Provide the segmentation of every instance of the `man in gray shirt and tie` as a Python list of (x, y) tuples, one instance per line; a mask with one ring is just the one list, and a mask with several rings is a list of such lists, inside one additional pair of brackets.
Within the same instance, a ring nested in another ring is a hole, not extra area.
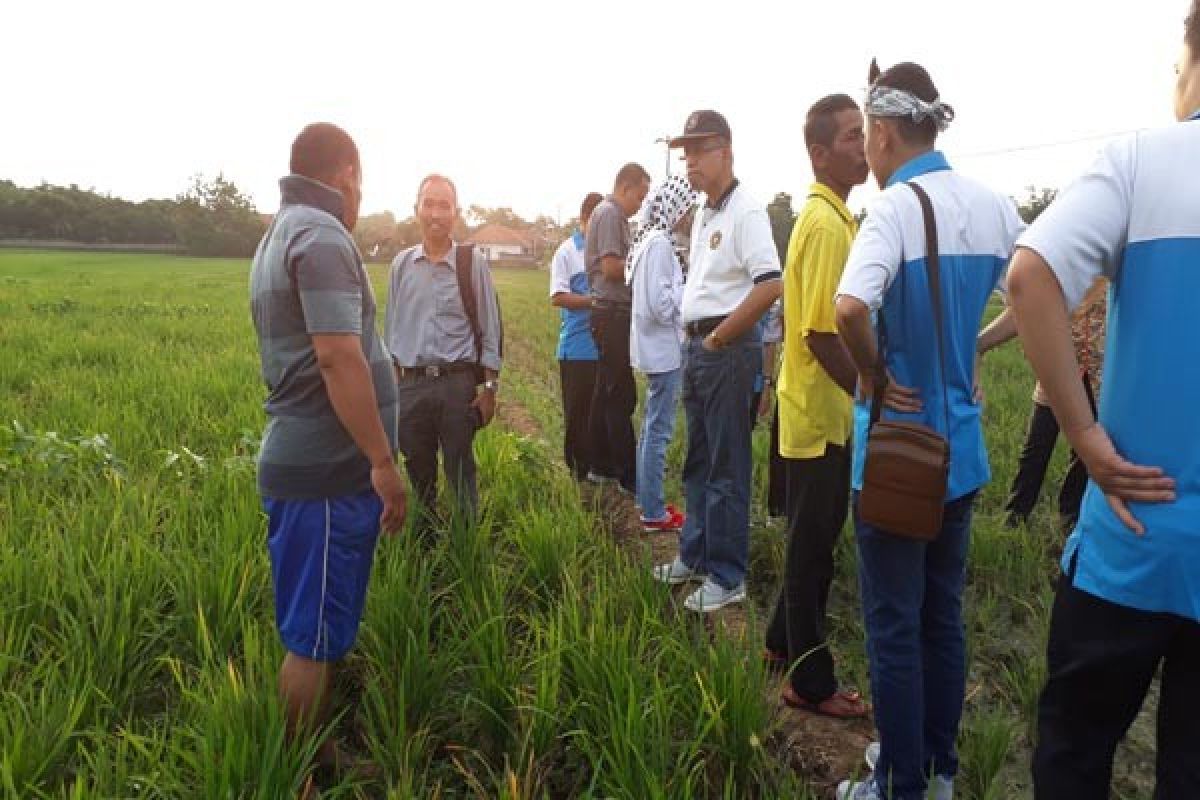
[(386, 341), (396, 367), (398, 386), (398, 441), (414, 491), (425, 514), (435, 509), (437, 485), (437, 454), (441, 449), (444, 472), (460, 506), (473, 514), (477, 506), (476, 467), (472, 448), (475, 432), (489, 423), (494, 415), (501, 359), (501, 334), (499, 306), (485, 255), (474, 247), (469, 269), (472, 298), (479, 328), (477, 337), (460, 288), (455, 266), (462, 246), (452, 240), (452, 228), (460, 213), (455, 185), (449, 178), (437, 174), (426, 177), (419, 186), (415, 211), (424, 241), (398, 254), (392, 265), (385, 323)]

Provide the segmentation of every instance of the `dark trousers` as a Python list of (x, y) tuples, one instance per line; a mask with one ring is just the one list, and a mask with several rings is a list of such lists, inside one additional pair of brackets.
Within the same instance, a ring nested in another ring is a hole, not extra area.
[(590, 451), (590, 421), (592, 401), (596, 383), (597, 365), (595, 360), (559, 360), (564, 425), (564, 460), (576, 479), (583, 480), (593, 467)]
[[(1060, 430), (1052, 409), (1046, 405), (1034, 403), (1026, 438), (1018, 462), (1018, 467), (1005, 508), (1008, 514), (1008, 524), (1013, 527), (1027, 520), (1035, 507)], [(1073, 528), (1078, 516), (1088, 478), (1085, 466), (1073, 449), (1070, 454), (1068, 470), (1058, 494), (1058, 511), (1066, 527)], [(1096, 406), (1089, 380), (1085, 375), (1083, 383), (1094, 413)]]
[(437, 377), (404, 378), (398, 382), (398, 444), (405, 458), (407, 473), (420, 510), (429, 513), (436, 509), (438, 452), (440, 448), (446, 478), (459, 504), (473, 513), (477, 506), (476, 467), (473, 451), (473, 439), (480, 422), (478, 411), (470, 405), (475, 398), (476, 390), (473, 374), (468, 371)]
[(1141, 611), (1109, 602), (1073, 587), (1067, 577), (1061, 578), (1051, 618), (1047, 652), (1048, 680), (1040, 698), (1038, 713), (1038, 740), (1033, 759), (1035, 799), (1106, 800), (1109, 796), (1114, 751), (1138, 713), (1155, 672), (1161, 667), (1161, 690), (1158, 704), (1155, 800), (1193, 800), (1200, 797), (1200, 623), (1174, 615)]
[(941, 533), (930, 543), (897, 536), (867, 524), (855, 513), (860, 583), (875, 720), (881, 744), (874, 777), (888, 800), (925, 800), (927, 774), (953, 778), (959, 769), (956, 742), (966, 687), (966, 643), (962, 609), (973, 502), (976, 492), (946, 503)]
[(766, 634), (766, 647), (773, 652), (785, 655), (789, 665), (792, 688), (803, 698), (818, 703), (833, 695), (837, 688), (833, 660), (825, 642), (827, 601), (834, 572), (834, 547), (848, 513), (850, 474), (849, 447), (828, 445), (823, 456), (809, 459), (784, 459), (784, 469), (787, 485), (789, 533), (783, 582)]
[(630, 492), (636, 492), (636, 441), (632, 419), (637, 401), (637, 391), (630, 363), (630, 315), (628, 311), (609, 310), (592, 312), (592, 331), (599, 353), (590, 420), (591, 441), (595, 466), (604, 474), (617, 480)]
[(779, 453), (779, 423), (778, 403), (773, 404), (771, 420), (768, 465), (767, 508), (769, 517), (789, 517), (787, 497), (788, 493), (787, 460)]

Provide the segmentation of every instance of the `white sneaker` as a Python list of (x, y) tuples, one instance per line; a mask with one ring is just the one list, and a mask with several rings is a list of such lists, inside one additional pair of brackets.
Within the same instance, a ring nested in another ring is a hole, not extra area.
[(836, 792), (836, 800), (883, 800), (877, 788), (873, 775), (862, 781), (842, 781), (838, 786)]
[(731, 589), (725, 589), (708, 577), (701, 587), (691, 594), (685, 601), (685, 607), (690, 610), (706, 613), (714, 611), (734, 603), (742, 602), (746, 598), (745, 584), (743, 583)]
[(653, 573), (657, 580), (672, 585), (677, 585), (692, 581), (703, 581), (707, 579), (706, 575), (685, 565), (677, 555), (671, 563), (659, 565), (654, 568)]
[[(929, 797), (933, 800), (953, 800), (953, 779), (938, 775), (935, 775), (929, 783)], [(872, 742), (867, 747), (864, 753), (864, 760), (869, 769), (874, 774), (880, 753), (881, 746), (879, 742)]]
[(872, 773), (875, 771), (877, 762), (880, 754), (881, 748), (880, 742), (871, 742), (867, 747), (864, 753), (864, 759), (866, 764)]

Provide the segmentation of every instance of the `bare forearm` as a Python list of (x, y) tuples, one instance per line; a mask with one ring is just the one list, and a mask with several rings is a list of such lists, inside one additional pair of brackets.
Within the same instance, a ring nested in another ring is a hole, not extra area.
[(782, 291), (782, 281), (776, 279), (756, 284), (744, 299), (713, 332), (722, 341), (728, 342), (738, 339), (757, 323), (778, 298)]
[(839, 336), (832, 334), (809, 333), (805, 338), (806, 343), (820, 366), (835, 383), (849, 395), (854, 395), (857, 380), (857, 371), (850, 355)]
[(875, 334), (870, 318), (870, 311), (864, 303), (856, 298), (842, 295), (836, 302), (836, 321), (841, 343), (847, 350), (856, 370), (861, 374), (871, 374), (875, 367), (878, 355)]
[(321, 374), (335, 413), (354, 441), (373, 466), (392, 463), (393, 457), (391, 446), (379, 415), (376, 396), (369, 368), (365, 359), (361, 355), (357, 358), (341, 358), (328, 364), (321, 364)]
[(563, 308), (570, 310), (587, 310), (591, 308), (591, 299), (589, 296), (577, 294), (569, 292), (560, 292), (553, 295), (551, 299), (551, 304), (556, 307)]
[(981, 331), (977, 338), (977, 352), (982, 354), (1011, 340), (1017, 336), (1017, 326), (1011, 307), (1006, 309)]
[(1061, 287), (1046, 262), (1032, 250), (1019, 249), (1009, 273), (1009, 287), (1016, 326), (1024, 344), (1026, 354), (1049, 400), (1064, 433), (1069, 438), (1092, 425), (1095, 420), (1081, 381), (1070, 332), (1070, 319)]

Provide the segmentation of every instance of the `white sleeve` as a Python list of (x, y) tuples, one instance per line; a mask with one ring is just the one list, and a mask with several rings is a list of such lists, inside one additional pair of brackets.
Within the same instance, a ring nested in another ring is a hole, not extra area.
[(549, 293), (552, 298), (557, 293), (570, 292), (570, 265), (566, 247), (572, 243), (568, 240), (559, 246), (552, 259), (550, 273), (550, 286)]
[(1060, 283), (1069, 309), (1076, 308), (1099, 275), (1114, 278), (1128, 235), (1136, 138), (1130, 137), (1106, 146), (1089, 170), (1069, 185), (1034, 222), (1016, 244), (1037, 252), (1048, 264)]
[(646, 248), (642, 257), (644, 262), (641, 268), (646, 271), (642, 284), (646, 289), (649, 296), (645, 298), (645, 311), (658, 323), (665, 326), (678, 325), (680, 320), (681, 292), (676, 280), (676, 261), (670, 239), (666, 237), (656, 237)]
[(903, 234), (898, 221), (893, 199), (885, 194), (876, 201), (869, 211), (852, 245), (835, 297), (844, 295), (854, 297), (863, 302), (872, 311), (878, 310), (885, 294), (899, 271), (903, 255)]
[[(1001, 212), (1004, 216), (1005, 238), (1009, 262), (1015, 251), (1017, 242), (1027, 228), (1026, 224), (1019, 215), (1015, 201), (1011, 198), (1006, 196), (1001, 201)], [(1007, 305), (1007, 265), (998, 277), (995, 289), (1004, 299)]]
[(744, 265), (755, 284), (768, 280), (781, 278), (781, 268), (771, 229), (768, 215), (764, 209), (755, 208), (746, 212), (740, 219), (736, 233), (735, 248), (740, 261)]

